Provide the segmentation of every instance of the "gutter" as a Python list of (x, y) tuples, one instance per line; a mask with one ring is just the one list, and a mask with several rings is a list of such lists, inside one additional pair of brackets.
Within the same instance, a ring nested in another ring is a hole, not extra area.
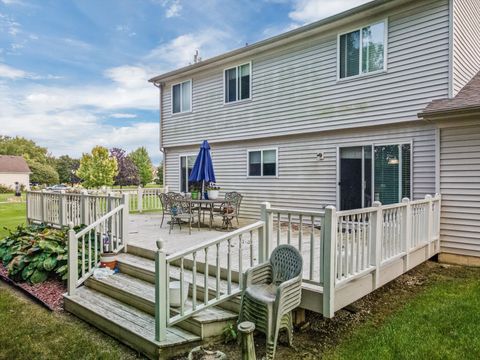
[(163, 154), (162, 158), (163, 166), (163, 185), (165, 186), (166, 175), (165, 158), (166, 153), (164, 148), (162, 147), (163, 123), (163, 93), (164, 85), (166, 85), (162, 82), (153, 82), (153, 85), (159, 89), (159, 149), (162, 154)]
[(432, 111), (426, 111), (418, 113), (417, 116), (422, 119), (427, 120), (433, 120), (450, 119), (453, 117), (462, 117), (475, 115), (480, 114), (480, 105), (471, 106), (458, 108)]

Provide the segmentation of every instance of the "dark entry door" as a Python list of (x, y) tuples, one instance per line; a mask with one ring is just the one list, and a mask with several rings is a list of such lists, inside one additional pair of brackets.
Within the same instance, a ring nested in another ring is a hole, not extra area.
[(371, 174), (372, 170), (371, 151), (371, 146), (360, 146), (356, 147), (348, 147), (340, 149), (340, 181), (339, 185), (340, 189), (340, 210), (345, 210), (356, 209), (371, 206)]

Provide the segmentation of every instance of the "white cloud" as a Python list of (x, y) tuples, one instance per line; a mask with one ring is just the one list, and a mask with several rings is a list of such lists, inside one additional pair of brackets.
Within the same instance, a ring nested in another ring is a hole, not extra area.
[(167, 8), (165, 16), (168, 18), (179, 16), (182, 9), (182, 6), (179, 0), (175, 0), (170, 2), (166, 1), (165, 6), (167, 6)]
[(119, 119), (130, 119), (137, 118), (137, 116), (136, 114), (124, 113), (112, 113), (114, 114), (110, 114), (109, 117)]
[(341, 12), (354, 7), (370, 1), (372, 0), (294, 0), (294, 10), (288, 14), (290, 18), (295, 21), (303, 24), (312, 22)]
[(21, 31), (21, 27), (20, 23), (16, 22), (11, 16), (1, 13), (0, 14), (0, 33), (7, 33), (12, 36), (16, 36)]
[(15, 79), (22, 78), (26, 78), (28, 75), (28, 73), (22, 70), (14, 68), (5, 64), (0, 63), (0, 78)]

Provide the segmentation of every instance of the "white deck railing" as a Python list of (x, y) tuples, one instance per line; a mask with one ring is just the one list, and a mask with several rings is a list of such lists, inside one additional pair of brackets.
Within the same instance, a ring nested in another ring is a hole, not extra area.
[(118, 195), (111, 194), (101, 195), (88, 194), (87, 192), (79, 193), (51, 192), (43, 190), (44, 191), (28, 191), (26, 195), (27, 219), (28, 222), (44, 223), (53, 226), (63, 227), (73, 223), (74, 226), (91, 224), (104, 215), (121, 204), (128, 202), (128, 194)]
[(434, 197), (427, 195), (424, 200), (411, 201), (407, 199), (403, 199), (402, 203), (381, 206), (377, 201), (373, 207), (361, 209), (344, 211), (338, 211), (333, 207), (327, 207), (325, 211), (325, 225), (322, 230), (324, 242), (324, 265), (322, 269), (324, 282), (323, 295), (323, 316), (332, 317), (334, 313), (334, 300), (335, 289), (344, 286), (348, 283), (373, 272), (374, 288), (380, 287), (381, 267), (401, 258), (405, 258), (405, 270), (409, 269), (409, 255), (420, 248), (426, 248), (426, 259), (438, 253), (439, 249), (440, 194)]
[(73, 223), (70, 223), (70, 229), (68, 233), (68, 295), (74, 295), (75, 289), (91, 276), (94, 270), (99, 264), (101, 255), (105, 252), (116, 253), (125, 249), (127, 243), (128, 207), (127, 202), (121, 204), (99, 218), (91, 224), (77, 233), (75, 232)]
[(129, 205), (130, 212), (137, 212), (150, 211), (161, 210), (162, 206), (159, 195), (167, 189), (165, 188), (143, 188), (139, 187), (136, 189), (112, 189), (111, 192), (118, 194), (128, 194), (130, 202)]
[[(190, 248), (167, 256), (163, 250), (161, 242), (157, 243), (158, 249), (156, 256), (155, 316), (156, 320), (156, 341), (165, 340), (166, 328), (186, 319), (202, 310), (220, 303), (240, 294), (243, 286), (243, 273), (248, 268), (266, 261), (266, 252), (264, 240), (264, 222), (260, 221)], [(172, 265), (179, 268), (178, 276), (180, 283), (180, 307), (172, 312), (169, 296), (169, 288)], [(190, 300), (185, 306), (186, 296), (183, 291), (185, 284), (190, 289), (191, 283)], [(203, 294), (197, 289), (198, 281), (201, 285)]]

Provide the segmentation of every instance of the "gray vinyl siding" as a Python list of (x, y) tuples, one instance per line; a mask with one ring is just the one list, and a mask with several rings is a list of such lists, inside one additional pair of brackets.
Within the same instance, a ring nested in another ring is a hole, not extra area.
[(480, 0), (453, 0), (453, 95), (455, 96), (471, 79), (480, 69)]
[(458, 127), (441, 129), (440, 173), (442, 201), (441, 226), (441, 251), (461, 255), (480, 256), (480, 126), (472, 127)]
[[(217, 182), (222, 187), (221, 196), (226, 191), (238, 191), (244, 195), (241, 215), (258, 219), (260, 204), (264, 201), (269, 201), (275, 206), (318, 210), (327, 205), (335, 205), (337, 190), (337, 146), (342, 147), (363, 144), (413, 142), (413, 198), (418, 199), (435, 192), (435, 131), (432, 125), (418, 125), (391, 126), (373, 129), (337, 131), (316, 134), (291, 136), (212, 145), (212, 154)], [(278, 148), (278, 178), (269, 178), (247, 177), (247, 149), (272, 148)], [(198, 146), (181, 148), (167, 149), (166, 156), (166, 182), (171, 191), (179, 191), (179, 154), (198, 153)], [(318, 152), (325, 152), (325, 160), (319, 161), (315, 157)]]
[[(444, 0), (418, 1), (389, 13), (382, 13), (358, 23), (312, 38), (307, 38), (292, 45), (270, 50), (231, 64), (236, 65), (252, 60), (252, 100), (237, 104), (223, 105), (223, 71), (228, 65), (190, 77), (193, 85), (193, 111), (187, 114), (171, 115), (170, 83), (165, 85), (163, 96), (162, 146), (166, 148), (194, 144), (206, 138), (211, 142), (252, 139), (376, 125), (396, 123), (415, 120), (419, 112), (433, 99), (448, 97), (449, 69), (449, 0)], [(337, 35), (342, 32), (388, 18), (388, 39), (387, 72), (337, 82)]]

